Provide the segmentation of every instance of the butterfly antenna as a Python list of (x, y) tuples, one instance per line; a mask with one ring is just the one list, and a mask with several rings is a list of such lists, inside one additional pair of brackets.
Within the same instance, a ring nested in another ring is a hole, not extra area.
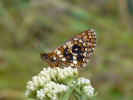
[(33, 45), (32, 44), (31, 48), (37, 48), (35, 47), (39, 48), (44, 54), (44, 51), (37, 43)]

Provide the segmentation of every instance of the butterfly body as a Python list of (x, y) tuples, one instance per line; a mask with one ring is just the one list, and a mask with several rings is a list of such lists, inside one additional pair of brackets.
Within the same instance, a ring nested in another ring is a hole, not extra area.
[(85, 67), (87, 63), (89, 60), (89, 59), (93, 52), (96, 45), (96, 32), (95, 34), (94, 30), (90, 29), (90, 30), (85, 31), (78, 34), (62, 44), (55, 49), (50, 53), (46, 54), (47, 53), (41, 53), (41, 58), (47, 62), (51, 67), (65, 67), (70, 66), (76, 68), (81, 68)]

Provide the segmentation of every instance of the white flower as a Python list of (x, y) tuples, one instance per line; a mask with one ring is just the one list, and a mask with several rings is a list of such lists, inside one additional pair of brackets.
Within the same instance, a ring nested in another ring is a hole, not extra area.
[[(45, 97), (45, 95), (42, 95), (50, 92), (51, 94), (48, 94), (48, 97), (51, 98), (51, 95), (53, 97), (53, 95), (54, 95), (54, 98), (56, 98), (56, 96), (54, 94), (58, 93), (59, 92), (61, 93), (61, 92), (65, 92), (67, 90), (67, 86), (65, 85), (70, 84), (72, 80), (73, 80), (74, 78), (77, 77), (78, 74), (78, 70), (74, 68), (71, 67), (64, 67), (64, 69), (58, 67), (56, 67), (56, 69), (55, 68), (50, 68), (49, 66), (48, 68), (43, 68), (43, 70), (42, 71), (40, 71), (40, 73), (37, 76), (35, 76), (32, 78), (32, 81), (30, 81), (27, 84), (26, 88), (28, 89), (26, 90), (26, 95), (27, 97), (32, 97), (32, 95), (35, 95), (37, 93), (37, 96), (39, 97), (39, 96), (41, 96), (40, 100), (42, 98), (44, 98)], [(54, 82), (54, 83), (51, 83), (51, 82)], [(58, 81), (60, 84), (58, 84)], [(52, 93), (55, 93), (52, 95)], [(43, 90), (40, 90), (43, 89)], [(48, 87), (46, 88), (46, 87)], [(50, 90), (50, 89), (52, 89)], [(53, 89), (55, 89), (53, 90)], [(39, 92), (39, 91), (41, 91)], [(42, 94), (42, 93), (44, 93)], [(57, 84), (56, 83), (57, 83)]]
[(25, 95), (28, 96), (29, 96), (30, 93), (27, 89)]
[[(75, 89), (75, 92), (78, 94), (82, 93), (83, 94), (84, 94), (89, 97), (89, 96), (93, 96), (94, 94), (94, 88), (91, 86), (90, 81), (89, 79), (81, 78), (80, 77), (77, 85)], [(73, 85), (75, 82), (76, 81), (73, 81)], [(76, 90), (80, 90), (80, 92), (78, 91)], [(73, 86), (72, 84), (71, 86)]]
[[(68, 91), (72, 88), (69, 87), (73, 87), (73, 86), (75, 83), (74, 79), (78, 76), (78, 70), (76, 68), (68, 67), (64, 67), (63, 69), (58, 67), (51, 69), (53, 68), (47, 67), (49, 68), (43, 68), (43, 69), (38, 75), (33, 77), (31, 81), (28, 82), (26, 87), (27, 89), (25, 95), (28, 97), (41, 100), (58, 100), (59, 98), (62, 99), (62, 98), (66, 93)], [(94, 88), (91, 86), (90, 81), (89, 79), (81, 78), (77, 79), (79, 80), (75, 87), (73, 91), (74, 92), (78, 95), (82, 96), (82, 94), (86, 96), (86, 97), (93, 96), (94, 94)]]
[[(44, 88), (37, 92), (37, 98), (38, 98), (42, 100), (43, 99), (41, 98), (46, 99), (45, 96), (49, 98), (51, 100), (57, 100), (58, 94), (63, 93), (67, 91), (68, 86), (62, 85), (63, 84), (59, 85), (61, 84), (57, 84), (54, 82), (50, 82), (46, 84)], [(65, 89), (65, 90), (64, 91), (64, 89)], [(48, 91), (45, 91), (46, 90)], [(43, 92), (44, 91), (46, 92)], [(43, 95), (42, 96), (42, 94), (43, 94)]]

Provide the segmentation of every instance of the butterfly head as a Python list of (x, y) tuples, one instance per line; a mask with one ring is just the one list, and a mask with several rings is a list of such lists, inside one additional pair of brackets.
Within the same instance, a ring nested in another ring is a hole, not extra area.
[(48, 57), (49, 56), (45, 53), (40, 53), (42, 59), (46, 61)]

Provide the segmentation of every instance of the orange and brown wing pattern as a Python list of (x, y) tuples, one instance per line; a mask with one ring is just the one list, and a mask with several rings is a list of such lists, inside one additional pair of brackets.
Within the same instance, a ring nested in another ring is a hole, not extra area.
[(85, 67), (85, 66), (89, 60), (90, 56), (91, 56), (96, 45), (96, 32), (95, 34), (94, 30), (91, 29), (80, 33), (74, 37), (64, 43), (52, 51), (51, 53), (55, 58), (56, 59), (58, 60), (58, 63), (61, 67), (62, 65), (64, 66), (79, 67)]

